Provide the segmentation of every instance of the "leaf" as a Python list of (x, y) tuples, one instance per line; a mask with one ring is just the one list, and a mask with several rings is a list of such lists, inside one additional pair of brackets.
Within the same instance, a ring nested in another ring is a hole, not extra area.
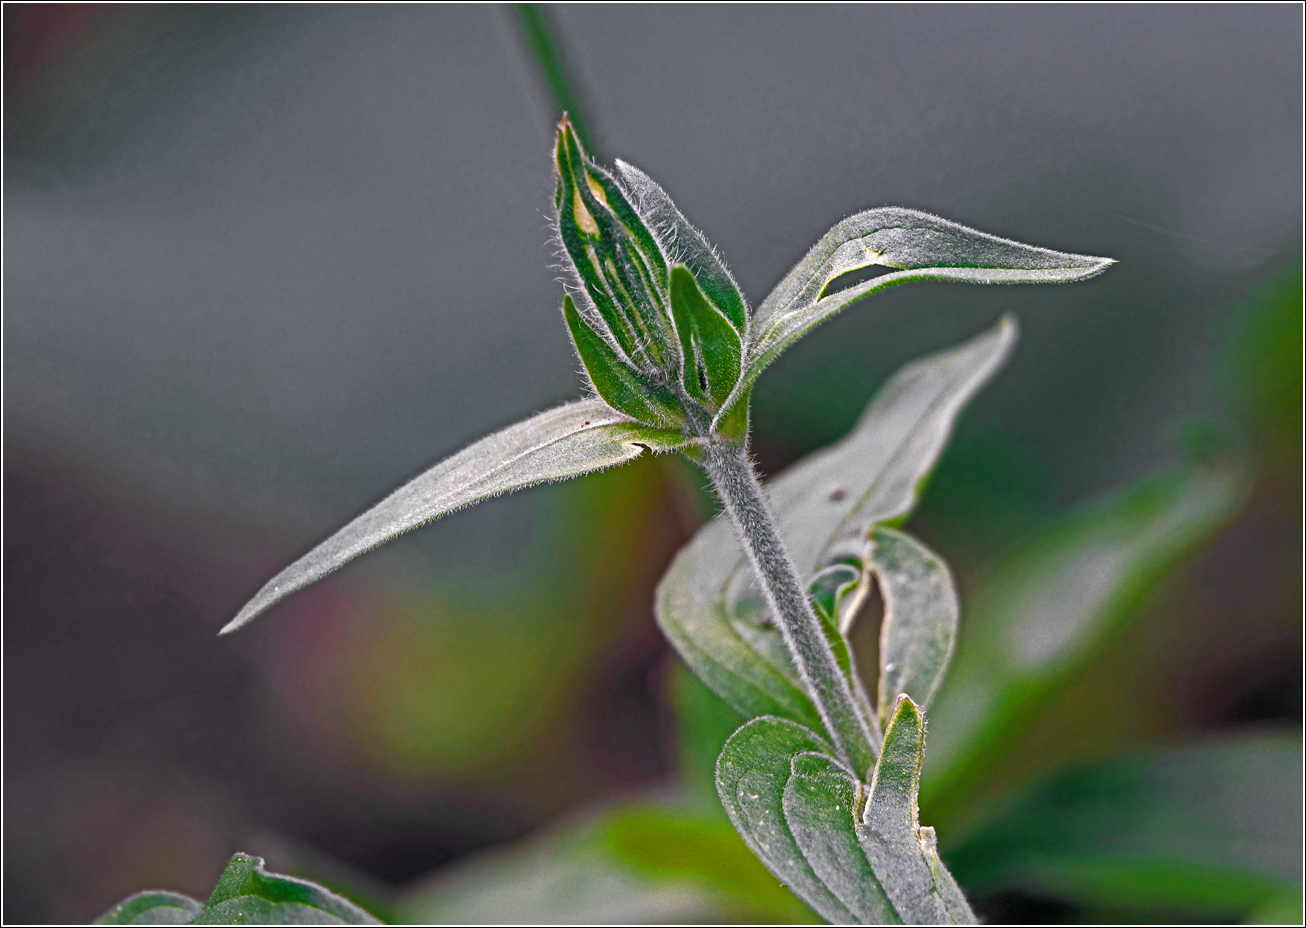
[(616, 167), (621, 179), (629, 189), (638, 211), (652, 229), (664, 252), (672, 263), (680, 262), (687, 266), (708, 298), (726, 317), (741, 336), (746, 332), (748, 314), (746, 304), (742, 294), (723, 262), (701, 233), (692, 227), (660, 186), (639, 169), (621, 160), (616, 160)]
[(856, 923), (853, 914), (820, 880), (802, 854), (787, 824), (783, 807), (783, 795), (791, 773), (791, 757), (804, 752), (831, 754), (832, 748), (811, 730), (785, 719), (763, 716), (742, 726), (724, 746), (717, 763), (717, 788), (723, 805), (732, 823), (749, 847), (776, 876), (823, 917), (836, 924)]
[(351, 902), (311, 882), (266, 871), (263, 859), (237, 852), (232, 858), (201, 913), (191, 924), (322, 924), (377, 925), (379, 921)]
[(880, 526), (870, 531), (870, 567), (877, 578), (884, 601), (884, 615), (881, 623), (878, 701), (881, 724), (886, 726), (897, 696), (905, 693), (923, 709), (928, 707), (940, 685), (952, 654), (961, 609), (949, 569), (940, 558), (911, 536)]
[(1304, 894), (1303, 885), (1299, 884), (1293, 888), (1273, 895), (1248, 912), (1242, 921), (1243, 924), (1260, 925), (1283, 925), (1298, 926), (1304, 924)]
[[(915, 506), (921, 485), (937, 462), (960, 410), (1005, 360), (1016, 338), (1015, 322), (1005, 318), (993, 329), (956, 348), (909, 364), (888, 380), (849, 435), (836, 444), (797, 463), (769, 485), (768, 492), (782, 535), (801, 574), (813, 579), (825, 568), (850, 560), (860, 574), (866, 552), (865, 530), (876, 524), (901, 519)], [(821, 722), (775, 629), (765, 624), (766, 603), (728, 520), (720, 516), (704, 527), (676, 558), (657, 590), (656, 613), (662, 630), (696, 674), (745, 717), (773, 715), (789, 718), (820, 732)], [(857, 596), (847, 600), (846, 612), (856, 608)]]
[(686, 392), (705, 406), (716, 410), (730, 393), (739, 377), (742, 346), (741, 338), (723, 314), (709, 303), (684, 264), (672, 267), (670, 282), (670, 301), (684, 360), (682, 378)]
[(176, 893), (152, 891), (135, 894), (96, 920), (95, 924), (118, 925), (193, 924), (198, 925), (247, 924), (276, 925), (377, 925), (382, 923), (348, 900), (310, 881), (267, 872), (263, 859), (237, 852), (231, 859), (206, 903), (202, 905), (194, 899)]
[[(1094, 276), (1114, 263), (1109, 259), (1063, 253), (1002, 239), (919, 211), (890, 207), (861, 212), (835, 225), (773, 290), (752, 317), (741, 390), (749, 388), (764, 368), (785, 348), (828, 317), (876, 291), (913, 280), (943, 279), (979, 283), (1041, 283), (1074, 281)], [(826, 287), (843, 273), (875, 265), (903, 268), (827, 296)]]
[(886, 730), (880, 757), (871, 778), (870, 795), (856, 832), (871, 867), (898, 914), (906, 924), (975, 924), (975, 919), (936, 852), (933, 830), (919, 827), (917, 799), (925, 744), (925, 719), (919, 708), (906, 695), (898, 699), (896, 710)]
[(318, 580), (359, 555), (419, 525), (486, 498), (542, 482), (565, 479), (626, 462), (648, 451), (661, 452), (681, 449), (690, 441), (681, 434), (651, 428), (629, 420), (597, 399), (586, 399), (560, 406), (481, 439), (407, 483), (269, 580), (220, 633), (234, 631), (280, 600)]
[(1017, 339), (1017, 325), (1012, 317), (1004, 317), (994, 328), (954, 348), (909, 363), (894, 374), (877, 393), (851, 432), (837, 443), (806, 458), (777, 478), (768, 489), (786, 544), (800, 571), (812, 577), (819, 569), (848, 557), (865, 557), (866, 531), (871, 525), (900, 522), (916, 507), (922, 485), (935, 467), (962, 409), (1005, 361)]
[(680, 430), (684, 423), (684, 417), (670, 391), (647, 381), (621, 359), (613, 348), (580, 317), (570, 296), (565, 296), (563, 314), (575, 347), (591, 383), (598, 394), (611, 407), (642, 423), (675, 431)]
[(1206, 922), (1230, 920), (1287, 893), (1299, 893), (1302, 864), (1302, 744), (1300, 732), (1235, 736), (1174, 750), (1147, 752), (1076, 767), (1022, 788), (981, 812), (949, 857), (957, 874), (973, 892), (994, 893), (1011, 888), (1086, 905), (1183, 910)]
[(165, 891), (146, 891), (132, 895), (96, 919), (92, 924), (99, 925), (188, 925), (203, 907), (198, 901), (181, 894)]
[(1239, 508), (1247, 490), (1249, 474), (1240, 460), (1215, 457), (1184, 472), (1149, 478), (1104, 503), (1071, 514), (1045, 532), (993, 576), (977, 594), (947, 685), (932, 708), (931, 775), (926, 781), (925, 802), (941, 820), (958, 808), (1033, 716), (1098, 648), (1137, 614), (1172, 570), (1219, 530)]
[(682, 796), (660, 790), (614, 806), (594, 808), (548, 827), (531, 838), (445, 870), (408, 893), (400, 903), (399, 918), (409, 924), (594, 924), (779, 922), (792, 923), (816, 920), (809, 909), (773, 878), (732, 827), (714, 793), (710, 806), (685, 802)]
[(861, 783), (825, 754), (801, 753), (791, 760), (791, 775), (783, 791), (783, 808), (785, 820), (800, 851), (819, 879), (862, 924), (898, 924), (902, 923), (875, 876), (855, 834), (855, 818), (863, 802)]

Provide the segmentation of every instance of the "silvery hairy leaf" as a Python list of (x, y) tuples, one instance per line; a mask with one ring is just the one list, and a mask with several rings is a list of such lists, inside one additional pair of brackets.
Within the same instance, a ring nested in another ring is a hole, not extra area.
[(886, 729), (882, 750), (871, 779), (869, 796), (856, 832), (870, 865), (898, 915), (907, 924), (975, 924), (975, 917), (938, 855), (933, 829), (921, 827), (918, 820), (918, 792), (925, 745), (925, 717), (908, 696), (902, 696)]
[(763, 716), (743, 725), (726, 743), (717, 762), (716, 777), (718, 793), (733, 825), (749, 847), (776, 876), (826, 920), (838, 924), (856, 924), (857, 919), (817, 876), (799, 848), (786, 820), (784, 809), (784, 793), (792, 774), (791, 759), (800, 754), (814, 752), (828, 757), (832, 750), (828, 743), (808, 728), (784, 719)]
[(630, 461), (644, 453), (671, 451), (687, 446), (689, 439), (679, 433), (656, 429), (633, 422), (598, 399), (585, 399), (554, 408), (481, 439), (407, 483), (286, 568), (266, 583), (222, 631), (234, 631), (280, 600), (318, 580), (359, 555), (415, 527), (485, 498), (540, 483), (570, 478)]
[[(1014, 322), (1005, 318), (993, 329), (956, 348), (912, 363), (895, 374), (879, 391), (853, 430), (842, 441), (797, 463), (767, 487), (781, 533), (801, 574), (813, 579), (840, 571), (834, 585), (841, 589), (848, 579), (860, 577), (860, 589), (866, 589), (868, 528), (904, 518), (916, 504), (920, 485), (934, 468), (961, 409), (1006, 359), (1017, 335)], [(778, 715), (820, 731), (820, 720), (801, 684), (777, 630), (767, 623), (765, 601), (729, 522), (720, 516), (704, 527), (676, 558), (657, 591), (656, 612), (661, 629), (695, 672), (743, 716)], [(837, 597), (844, 618), (857, 608), (858, 595)]]
[(179, 893), (155, 890), (136, 893), (101, 915), (92, 924), (101, 925), (187, 925), (202, 911), (203, 905), (196, 900)]
[(897, 695), (906, 694), (922, 709), (927, 708), (938, 690), (952, 654), (960, 613), (960, 605), (949, 569), (942, 559), (909, 535), (879, 525), (869, 531), (869, 565), (878, 582), (884, 604), (880, 635), (880, 670), (877, 702), (881, 726), (887, 726)]
[[(1114, 262), (1109, 259), (1064, 253), (1007, 240), (919, 211), (888, 206), (858, 213), (836, 224), (781, 281), (758, 308), (751, 319), (743, 373), (736, 395), (742, 395), (776, 356), (812, 328), (849, 305), (877, 291), (909, 281), (935, 279), (979, 283), (1048, 283), (1081, 280), (1098, 274)], [(830, 284), (844, 273), (878, 265), (902, 269), (831, 294), (826, 292)]]
[(209, 925), (245, 924), (250, 925), (380, 925), (380, 921), (347, 899), (312, 882), (267, 871), (261, 858), (237, 852), (229, 862), (205, 904), (176, 893), (152, 891), (135, 894), (101, 916), (93, 923), (99, 925), (159, 925), (166, 924)]
[(788, 827), (805, 859), (822, 882), (862, 924), (900, 924), (901, 920), (890, 903), (858, 841), (854, 821), (865, 800), (865, 790), (861, 783), (846, 770), (824, 754), (807, 752), (796, 755), (791, 761), (791, 775), (783, 792), (783, 809)]

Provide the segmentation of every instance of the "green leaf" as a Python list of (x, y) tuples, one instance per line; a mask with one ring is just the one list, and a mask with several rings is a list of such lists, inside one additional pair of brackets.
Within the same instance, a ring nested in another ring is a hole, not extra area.
[(1304, 924), (1304, 895), (1302, 883), (1292, 888), (1273, 895), (1248, 912), (1242, 921), (1243, 924), (1260, 925), (1285, 925), (1298, 926)]
[(877, 526), (870, 531), (870, 566), (878, 581), (884, 602), (884, 615), (881, 623), (878, 704), (881, 724), (887, 726), (897, 695), (906, 694), (918, 705), (926, 709), (937, 692), (950, 660), (958, 626), (960, 607), (948, 566), (936, 555), (908, 534)]
[(714, 794), (708, 807), (662, 789), (616, 806), (591, 808), (562, 822), (555, 822), (526, 840), (446, 869), (408, 893), (399, 906), (399, 919), (409, 924), (584, 924), (809, 922), (816, 919), (809, 909), (773, 878), (734, 830)]
[(1249, 474), (1240, 460), (1216, 457), (1183, 472), (1146, 479), (1107, 502), (1075, 512), (1045, 532), (993, 576), (976, 595), (949, 677), (932, 710), (931, 775), (926, 781), (925, 802), (940, 819), (954, 812), (1036, 713), (1098, 648), (1137, 614), (1172, 570), (1225, 525), (1245, 498)]
[(950, 855), (955, 872), (973, 893), (993, 893), (1013, 888), (1080, 904), (1187, 911), (1202, 921), (1228, 921), (1287, 894), (1299, 894), (1302, 868), (1302, 744), (1300, 732), (1237, 736), (1179, 749), (1134, 754), (1065, 771), (1019, 789), (982, 811)]
[[(835, 225), (784, 278), (760, 306), (752, 317), (741, 389), (749, 388), (764, 368), (789, 345), (831, 315), (874, 292), (913, 280), (943, 279), (977, 283), (1042, 283), (1080, 280), (1098, 274), (1114, 262), (1108, 259), (1063, 253), (1006, 240), (921, 212), (899, 208), (882, 208), (861, 212)], [(880, 264), (903, 269), (826, 296), (827, 286), (843, 273)]]
[(203, 910), (191, 924), (337, 925), (377, 925), (379, 921), (348, 900), (308, 881), (267, 872), (262, 859), (238, 852), (233, 856)]
[(1006, 316), (994, 328), (954, 348), (907, 364), (893, 375), (877, 393), (851, 432), (837, 443), (806, 458), (783, 473), (768, 488), (786, 544), (800, 572), (813, 577), (821, 568), (850, 558), (863, 559), (866, 554), (866, 532), (872, 525), (901, 522), (916, 507), (921, 489), (943, 452), (960, 411), (1006, 360), (1018, 337), (1015, 320)]
[(753, 720), (739, 729), (724, 746), (717, 763), (717, 789), (730, 820), (749, 847), (776, 876), (825, 919), (838, 924), (856, 923), (853, 914), (822, 882), (805, 859), (786, 821), (783, 805), (784, 792), (792, 772), (790, 759), (803, 752), (815, 752), (828, 756), (833, 749), (810, 729), (784, 719), (764, 717)]
[(723, 313), (741, 336), (746, 332), (748, 313), (743, 295), (723, 262), (701, 233), (692, 227), (660, 186), (639, 169), (618, 159), (615, 164), (619, 175), (634, 198), (636, 207), (654, 233), (671, 261), (686, 265), (711, 303)]
[(919, 826), (917, 800), (925, 743), (925, 718), (909, 696), (899, 698), (895, 712), (885, 732), (881, 753), (872, 776), (870, 793), (857, 834), (871, 867), (898, 914), (908, 924), (975, 924), (975, 918), (938, 855), (933, 830)]
[(819, 879), (862, 924), (898, 924), (902, 923), (876, 878), (856, 836), (855, 819), (863, 803), (863, 790), (859, 781), (825, 754), (801, 753), (791, 760), (791, 775), (783, 791), (783, 809), (786, 823), (800, 851)]
[(649, 381), (625, 363), (611, 347), (580, 317), (570, 296), (565, 296), (563, 314), (579, 357), (596, 392), (612, 408), (652, 427), (678, 431), (684, 427), (684, 416), (670, 391)]
[(542, 482), (565, 479), (630, 461), (646, 452), (677, 451), (689, 442), (683, 435), (634, 423), (597, 399), (587, 399), (560, 406), (481, 439), (401, 487), (271, 579), (221, 632), (232, 632), (280, 600), (318, 580), (376, 546), (426, 522), (486, 498)]
[[(823, 569), (849, 561), (862, 572), (867, 552), (866, 532), (871, 525), (903, 519), (916, 503), (921, 485), (936, 464), (960, 410), (1005, 360), (1016, 338), (1015, 322), (1005, 318), (992, 330), (956, 348), (905, 366), (880, 390), (855, 428), (842, 441), (799, 462), (770, 484), (768, 491), (782, 535), (801, 574), (814, 579)], [(728, 520), (720, 516), (704, 527), (676, 558), (657, 591), (656, 612), (661, 629), (697, 675), (746, 718), (776, 714), (820, 731), (822, 725), (775, 628), (766, 625), (766, 603)], [(856, 608), (858, 595), (841, 599), (846, 615)]]
[(181, 894), (165, 891), (146, 891), (132, 895), (96, 919), (92, 924), (99, 925), (180, 925), (189, 924), (203, 907), (198, 901)]
[(700, 290), (689, 270), (683, 265), (676, 265), (671, 269), (670, 286), (670, 301), (683, 355), (682, 381), (687, 393), (705, 406), (714, 410), (720, 407), (738, 380), (740, 370), (742, 343), (739, 335), (723, 314), (709, 303)]

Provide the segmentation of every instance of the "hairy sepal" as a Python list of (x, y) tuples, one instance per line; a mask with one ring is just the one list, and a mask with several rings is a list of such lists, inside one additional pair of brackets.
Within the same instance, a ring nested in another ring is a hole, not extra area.
[(577, 352), (592, 385), (600, 397), (612, 408), (638, 421), (655, 428), (678, 430), (684, 426), (684, 416), (674, 395), (665, 387), (653, 382), (626, 364), (604, 339), (580, 316), (571, 298), (564, 297), (563, 314)]
[(670, 278), (670, 300), (682, 354), (682, 384), (687, 394), (712, 412), (719, 409), (739, 379), (742, 356), (742, 340), (725, 315), (709, 302), (700, 289), (688, 268), (682, 265), (672, 267)]
[(558, 235), (581, 287), (577, 294), (587, 315), (593, 306), (596, 324), (600, 319), (618, 347), (643, 373), (675, 373), (678, 367), (673, 342), (669, 310), (666, 305), (667, 263), (653, 236), (612, 176), (588, 159), (569, 122), (564, 118), (558, 130), (555, 158), (558, 172), (557, 221)]
[(662, 188), (642, 171), (626, 162), (618, 160), (616, 166), (620, 178), (630, 192), (636, 207), (658, 239), (663, 251), (671, 260), (686, 265), (710, 302), (722, 312), (741, 336), (745, 335), (748, 324), (748, 308), (742, 293), (724, 263), (702, 234), (689, 223)]

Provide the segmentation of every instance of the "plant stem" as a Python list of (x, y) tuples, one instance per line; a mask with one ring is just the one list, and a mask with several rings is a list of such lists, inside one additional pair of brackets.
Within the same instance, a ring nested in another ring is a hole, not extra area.
[(839, 665), (792, 560), (783, 543), (746, 448), (717, 438), (703, 448), (703, 465), (733, 522), (744, 548), (756, 572), (784, 641), (827, 729), (839, 759), (864, 780), (874, 763), (870, 724), (857, 709), (850, 684)]
[(582, 144), (593, 157), (598, 157), (594, 139), (589, 134), (582, 107), (573, 82), (569, 77), (564, 54), (551, 18), (553, 14), (534, 3), (518, 3), (514, 6), (525, 43), (539, 71), (540, 76), (554, 105), (553, 123), (566, 112)]

